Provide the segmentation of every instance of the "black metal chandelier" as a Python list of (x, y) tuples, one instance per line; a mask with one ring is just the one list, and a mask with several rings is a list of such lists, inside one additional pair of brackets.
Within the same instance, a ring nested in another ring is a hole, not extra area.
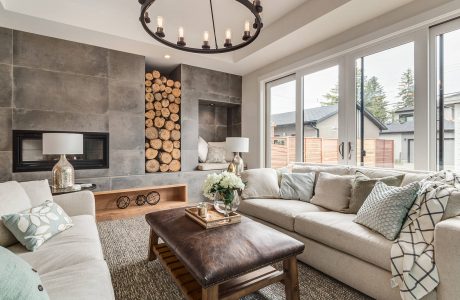
[(241, 38), (242, 42), (234, 45), (232, 42), (232, 34), (229, 28), (225, 33), (225, 39), (222, 47), (220, 47), (217, 41), (214, 16), (212, 0), (209, 0), (210, 4), (210, 11), (212, 22), (214, 37), (214, 47), (211, 47), (209, 40), (209, 32), (205, 31), (203, 34), (203, 42), (201, 48), (188, 47), (184, 35), (184, 31), (183, 27), (178, 27), (178, 38), (176, 43), (170, 41), (164, 38), (166, 37), (163, 25), (164, 21), (162, 16), (157, 16), (157, 27), (155, 32), (151, 31), (148, 25), (151, 21), (148, 10), (156, 0), (138, 0), (141, 5), (140, 21), (146, 32), (156, 40), (163, 44), (176, 49), (189, 52), (207, 54), (212, 54), (230, 52), (244, 47), (250, 44), (258, 37), (263, 26), (261, 16), (262, 8), (260, 0), (256, 0), (252, 1), (248, 0), (235, 0), (247, 8), (255, 17), (252, 27), (255, 31), (251, 35), (251, 25), (249, 21), (246, 21), (244, 25), (244, 31)]

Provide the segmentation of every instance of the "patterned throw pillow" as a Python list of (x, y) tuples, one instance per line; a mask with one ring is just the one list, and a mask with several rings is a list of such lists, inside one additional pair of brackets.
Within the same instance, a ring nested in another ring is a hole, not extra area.
[(226, 152), (225, 148), (210, 146), (208, 149), (206, 163), (226, 163), (225, 156)]
[(11, 232), (21, 244), (31, 251), (35, 251), (39, 247), (47, 240), (59, 233), (73, 226), (72, 220), (70, 218), (59, 205), (51, 201), (47, 201), (41, 205), (40, 205), (19, 213), (1, 216), (4, 224)]
[(50, 299), (42, 284), (39, 276), (36, 270), (35, 270), (25, 261), (21, 258), (5, 248), (0, 247), (0, 299), (16, 299), (39, 300), (43, 300)]
[(398, 187), (388, 186), (382, 182), (377, 182), (371, 192), (358, 212), (354, 222), (365, 226), (381, 234), (386, 238), (390, 240), (395, 240), (399, 234), (409, 211), (417, 196), (417, 193), (420, 188), (420, 182), (415, 182), (403, 187)]

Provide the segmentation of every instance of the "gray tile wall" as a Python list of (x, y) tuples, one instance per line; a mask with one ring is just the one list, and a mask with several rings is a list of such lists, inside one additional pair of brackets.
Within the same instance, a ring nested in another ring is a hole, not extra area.
[[(182, 159), (182, 171), (190, 171), (195, 169), (198, 163), (198, 155), (199, 119), (199, 101), (206, 101), (219, 102), (223, 104), (241, 104), (242, 77), (240, 76), (187, 65), (182, 65), (171, 74), (179, 74), (182, 82), (182, 102), (181, 107), (182, 139), (181, 143)], [(241, 116), (238, 122), (241, 128)], [(234, 124), (230, 124), (232, 128)]]
[(183, 172), (163, 174), (145, 174), (144, 159), (144, 85), (145, 57), (77, 43), (23, 32), (0, 27), (0, 182), (10, 180), (23, 181), (50, 178), (50, 172), (36, 172), (12, 173), (12, 130), (49, 130), (103, 132), (110, 132), (110, 168), (99, 170), (76, 170), (76, 176), (79, 182), (90, 182), (98, 184), (98, 190), (106, 190), (130, 187), (178, 183), (188, 183), (191, 201), (201, 201), (201, 185), (208, 172), (191, 172), (197, 165), (198, 116), (198, 103), (199, 99), (241, 104), (241, 77), (229, 74), (183, 65), (179, 66), (172, 75), (182, 80), (182, 168)]

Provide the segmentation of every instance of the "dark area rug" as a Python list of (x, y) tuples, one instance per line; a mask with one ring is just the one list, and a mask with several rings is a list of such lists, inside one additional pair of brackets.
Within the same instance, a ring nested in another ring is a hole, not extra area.
[[(105, 257), (111, 273), (115, 294), (117, 299), (137, 300), (146, 299), (164, 300), (183, 299), (179, 290), (168, 274), (157, 261), (147, 262), (149, 228), (143, 216), (129, 219), (99, 222), (98, 227)], [(370, 298), (330, 277), (304, 264), (299, 261), (299, 275), (301, 299), (326, 299), (330, 300), (337, 299), (345, 300), (366, 299)], [(245, 300), (252, 300), (285, 299), (283, 284), (275, 284), (243, 298)], [(281, 264), (274, 267), (280, 268)]]

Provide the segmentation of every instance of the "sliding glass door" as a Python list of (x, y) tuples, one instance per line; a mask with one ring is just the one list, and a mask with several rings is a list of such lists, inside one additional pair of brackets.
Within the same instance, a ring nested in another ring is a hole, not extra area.
[(266, 106), (266, 139), (267, 143), (266, 152), (266, 166), (276, 168), (284, 167), (293, 162), (298, 161), (296, 158), (296, 80), (295, 76), (288, 76), (268, 83), (266, 86), (266, 93), (267, 97)]
[(437, 169), (440, 170), (448, 169), (453, 170), (460, 170), (460, 21), (457, 20), (438, 26), (432, 28), (432, 43), (435, 49), (433, 54), (435, 55), (434, 62), (435, 78), (436, 82), (432, 85), (434, 97), (436, 101), (436, 155)]
[(337, 164), (345, 158), (344, 147), (345, 142), (339, 140), (339, 104), (340, 100), (339, 89), (339, 65), (332, 66), (311, 72), (302, 76), (303, 86), (303, 162), (313, 163)]
[(415, 110), (414, 77), (414, 42), (404, 44), (375, 53), (359, 57), (355, 62), (356, 78), (355, 82), (356, 90), (356, 127), (357, 131), (356, 154), (357, 165), (371, 167), (395, 168), (400, 169), (414, 169), (414, 140), (415, 124), (414, 116)]

